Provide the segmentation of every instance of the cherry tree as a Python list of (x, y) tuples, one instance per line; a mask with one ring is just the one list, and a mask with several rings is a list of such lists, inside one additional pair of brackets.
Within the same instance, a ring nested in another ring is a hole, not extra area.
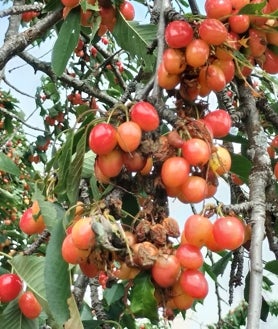
[[(276, 101), (278, 64), (277, 0), (208, 0), (199, 8), (196, 1), (66, 0), (33, 1), (15, 0), (5, 2), (0, 18), (9, 20), (4, 42), (0, 50), (1, 89), (0, 94), (0, 134), (2, 149), (0, 160), (0, 215), (0, 324), (7, 329), (24, 328), (168, 328), (178, 314), (186, 318), (188, 310), (201, 303), (210, 294), (216, 294), (218, 322), (209, 328), (260, 328), (260, 320), (267, 321), (268, 315), (277, 315), (277, 302), (268, 298), (264, 291), (270, 291), (273, 284), (267, 274), (278, 275), (277, 212), (277, 136), (278, 122)], [(30, 125), (25, 108), (16, 100), (15, 93), (21, 92), (8, 79), (7, 66), (13, 58), (20, 58), (30, 69), (30, 78), (38, 71), (42, 79), (33, 95), (39, 125)], [(244, 300), (227, 315), (223, 311), (219, 276), (229, 275), (229, 302), (231, 306), (237, 286), (244, 285)], [(190, 208), (181, 226), (169, 210), (169, 197)], [(224, 183), (229, 186), (231, 201), (226, 204), (216, 194)], [(35, 55), (37, 50), (50, 42), (54, 43), (49, 59)], [(271, 260), (265, 261), (262, 254), (265, 246), (271, 254)], [(136, 21), (137, 9), (146, 14), (144, 21)], [(208, 286), (208, 277), (214, 281), (215, 291)], [(25, 131), (32, 131), (32, 139)]]

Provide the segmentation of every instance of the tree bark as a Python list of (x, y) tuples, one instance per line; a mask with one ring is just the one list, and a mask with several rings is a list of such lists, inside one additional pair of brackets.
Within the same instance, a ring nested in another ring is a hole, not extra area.
[(248, 114), (245, 122), (245, 126), (249, 142), (249, 155), (253, 164), (251, 173), (249, 179), (249, 185), (250, 191), (249, 200), (253, 206), (250, 213), (250, 218), (252, 229), (250, 252), (250, 272), (249, 303), (247, 323), (247, 329), (259, 329), (260, 325), (260, 320), (262, 297), (262, 283), (263, 273), (262, 250), (262, 246), (265, 234), (266, 204), (266, 189), (270, 180), (270, 159), (267, 150), (267, 138), (261, 126), (260, 121), (259, 112), (256, 106), (256, 100), (246, 82), (242, 80), (238, 80), (238, 84), (239, 96), (241, 107), (245, 109)]

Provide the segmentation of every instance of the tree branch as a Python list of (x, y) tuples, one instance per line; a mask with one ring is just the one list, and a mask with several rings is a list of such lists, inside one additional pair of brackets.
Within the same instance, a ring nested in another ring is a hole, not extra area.
[(241, 104), (249, 113), (245, 123), (249, 142), (249, 154), (253, 162), (252, 170), (249, 178), (250, 182), (249, 186), (250, 192), (249, 201), (254, 203), (250, 213), (250, 217), (252, 226), (252, 230), (250, 252), (251, 269), (250, 270), (250, 281), (249, 304), (247, 324), (247, 329), (259, 329), (262, 297), (261, 297), (263, 273), (262, 254), (262, 244), (264, 239), (266, 211), (266, 189), (269, 183), (270, 175), (270, 159), (267, 153), (267, 138), (260, 124), (259, 112), (256, 107), (256, 101), (250, 89), (243, 80), (238, 80), (239, 99)]
[(267, 98), (261, 97), (256, 103), (259, 110), (265, 115), (266, 119), (272, 123), (275, 127), (277, 130), (278, 128), (278, 117), (277, 112), (274, 111), (269, 104)]
[(4, 44), (0, 49), (0, 70), (2, 70), (10, 59), (21, 52), (30, 44), (35, 40), (40, 37), (48, 30), (52, 27), (59, 21), (60, 21), (62, 17), (62, 13), (61, 9), (56, 11), (52, 12), (48, 15), (40, 20), (33, 26), (26, 30), (21, 33), (11, 36), (6, 40)]
[(34, 130), (39, 131), (46, 133), (46, 131), (37, 127), (32, 126), (28, 124), (23, 120), (14, 114), (2, 107), (0, 107), (0, 112), (2, 112), (6, 114), (6, 115), (11, 117), (20, 122), (27, 127)]
[(35, 11), (39, 12), (43, 9), (44, 5), (41, 3), (32, 4), (28, 5), (24, 5), (24, 2), (24, 1), (21, 0), (16, 2), (21, 2), (23, 5), (20, 5), (20, 3), (18, 3), (15, 5), (9, 8), (0, 11), (0, 18), (11, 15), (18, 15), (24, 12), (31, 11)]
[(51, 67), (50, 64), (39, 60), (26, 52), (22, 52), (17, 55), (34, 68), (35, 71), (39, 70), (43, 72), (47, 75), (54, 81), (59, 80), (65, 85), (86, 93), (91, 96), (93, 96), (97, 98), (101, 101), (108, 103), (108, 104), (113, 105), (117, 103), (117, 100), (114, 98), (89, 85), (89, 82), (79, 80), (65, 73), (64, 73), (59, 77), (56, 76)]

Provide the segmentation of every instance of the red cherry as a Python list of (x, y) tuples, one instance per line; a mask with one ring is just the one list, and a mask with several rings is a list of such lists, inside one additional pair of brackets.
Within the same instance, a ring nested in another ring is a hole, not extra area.
[(168, 46), (172, 48), (182, 48), (187, 46), (193, 38), (193, 30), (190, 24), (185, 21), (172, 21), (166, 26), (165, 33), (165, 40)]
[(107, 154), (113, 150), (117, 144), (117, 135), (116, 130), (111, 124), (107, 123), (99, 123), (92, 129), (89, 135), (89, 146), (91, 150), (100, 155)]
[(142, 130), (147, 131), (151, 131), (157, 129), (159, 125), (159, 116), (157, 110), (150, 103), (143, 101), (141, 101), (133, 105), (130, 111), (131, 120), (135, 122), (140, 126)]
[(22, 289), (23, 285), (23, 283), (21, 279), (20, 279), (18, 275), (9, 273), (5, 273), (7, 274), (2, 274), (0, 277), (0, 303), (2, 302), (4, 303), (9, 302), (17, 297)]
[(232, 124), (231, 118), (229, 113), (224, 110), (220, 109), (218, 109), (207, 114), (204, 118), (205, 123), (209, 125), (211, 128), (213, 132), (213, 136), (216, 138), (220, 138), (224, 137), (228, 134)]

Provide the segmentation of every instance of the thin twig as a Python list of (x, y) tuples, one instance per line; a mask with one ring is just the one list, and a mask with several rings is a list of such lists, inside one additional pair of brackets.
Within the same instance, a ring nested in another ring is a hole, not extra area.
[(44, 62), (39, 60), (33, 56), (26, 52), (23, 52), (17, 55), (30, 65), (37, 71), (41, 71), (48, 75), (53, 81), (60, 80), (63, 84), (73, 88), (77, 90), (85, 92), (89, 95), (97, 98), (101, 101), (105, 102), (111, 105), (118, 103), (116, 99), (103, 92), (98, 89), (91, 86), (89, 81), (82, 81), (69, 75), (64, 73), (59, 77), (56, 76), (51, 67), (50, 63)]
[(4, 108), (0, 107), (0, 111), (13, 118), (20, 122), (27, 127), (34, 130), (39, 131), (46, 133), (47, 133), (46, 131), (37, 127), (32, 126), (27, 123), (19, 117), (16, 115), (12, 113)]

